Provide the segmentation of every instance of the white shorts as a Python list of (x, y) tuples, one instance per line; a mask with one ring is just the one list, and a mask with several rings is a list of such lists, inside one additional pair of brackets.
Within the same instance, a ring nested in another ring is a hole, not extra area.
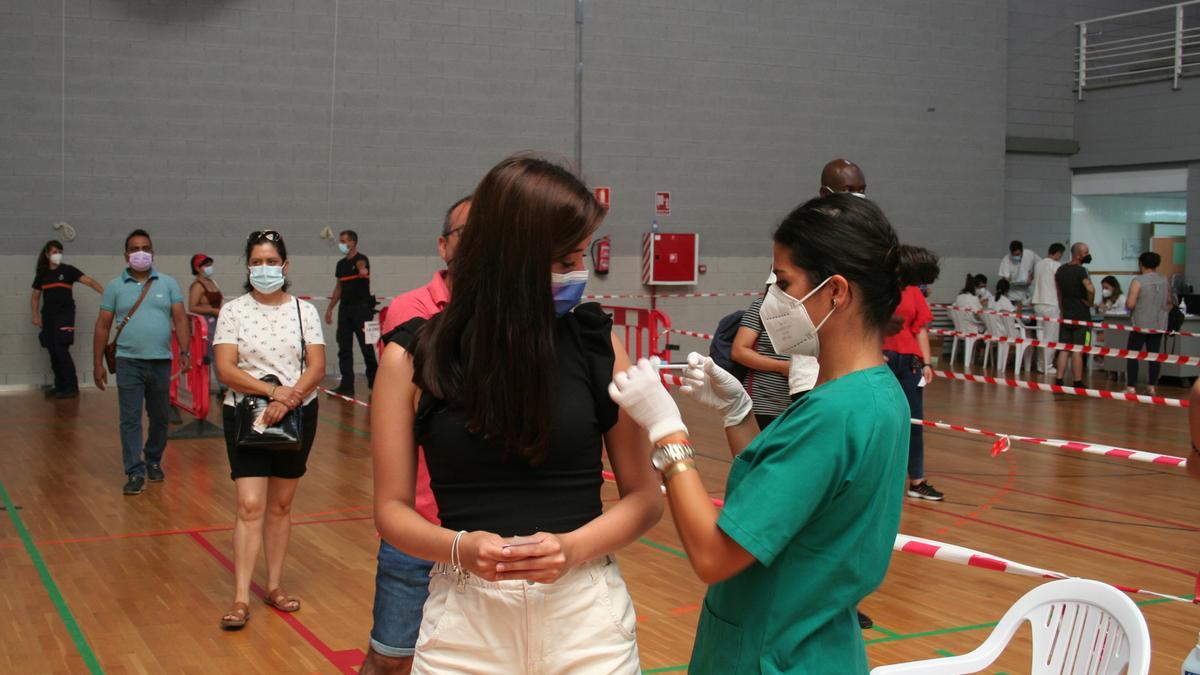
[(412, 669), (413, 674), (488, 673), (523, 673), (531, 675), (604, 674), (636, 674), (640, 672), (634, 607), (614, 558), (609, 555), (571, 570), (554, 584), (529, 584), (520, 580), (489, 582), (470, 575), (460, 589), (457, 576), (444, 563), (433, 567)]

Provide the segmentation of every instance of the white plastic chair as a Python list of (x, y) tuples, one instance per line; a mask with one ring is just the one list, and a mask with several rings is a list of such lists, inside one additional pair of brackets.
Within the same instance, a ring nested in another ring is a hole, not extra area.
[(1028, 592), (1009, 609), (983, 644), (968, 654), (944, 658), (881, 666), (871, 669), (871, 675), (958, 675), (980, 672), (993, 664), (1025, 620), (1030, 622), (1032, 630), (1032, 675), (1117, 675), (1128, 665), (1128, 675), (1148, 675), (1150, 663), (1150, 638), (1145, 620), (1137, 606), (1123, 593), (1105, 583), (1080, 579), (1066, 579), (1044, 584)]
[[(1027, 371), (1031, 370), (1032, 366), (1031, 362), (1033, 354), (1033, 350), (1025, 343), (1015, 343), (1016, 351), (1014, 365), (1014, 373), (1018, 373), (1023, 369)], [(1014, 317), (1007, 318), (1009, 330), (1008, 335), (1015, 338), (1029, 339), (1029, 329), (1025, 325), (1021, 319)]]
[[(951, 309), (949, 312), (955, 331), (965, 333), (978, 333), (978, 326), (971, 320), (972, 314), (964, 310)], [(970, 370), (974, 347), (979, 338), (960, 337), (955, 335), (952, 344), (950, 363), (952, 367), (960, 340), (964, 343), (964, 370)]]
[[(985, 326), (987, 335), (999, 337), (1008, 337), (1012, 328), (1008, 325), (1009, 319), (995, 314), (986, 313), (981, 315)], [(1003, 373), (1007, 366), (1007, 359), (1011, 344), (1006, 342), (997, 342), (987, 341), (985, 349), (984, 361), (985, 365), (994, 346), (996, 350), (995, 364), (997, 373)]]

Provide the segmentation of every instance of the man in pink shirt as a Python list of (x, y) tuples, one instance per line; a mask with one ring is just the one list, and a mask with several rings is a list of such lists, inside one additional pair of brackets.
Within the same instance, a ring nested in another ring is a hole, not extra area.
[[(363, 675), (409, 674), (421, 622), (423, 605), (428, 595), (428, 581), (432, 563), (409, 556), (381, 539), (378, 559), (372, 629), (367, 657), (360, 671)], [(398, 296), (390, 303), (382, 319), (381, 334), (385, 335), (409, 320), (418, 317), (428, 319), (443, 310), (450, 298), (450, 281), (448, 269), (436, 273), (428, 284)], [(439, 256), (448, 264), (452, 259), (469, 212), (470, 197), (465, 197), (451, 206), (447, 213), (438, 242)], [(418, 456), (415, 510), (431, 522), (439, 525), (438, 510), (430, 485), (430, 479), (422, 451)], [(381, 340), (378, 346), (381, 354), (385, 343)]]

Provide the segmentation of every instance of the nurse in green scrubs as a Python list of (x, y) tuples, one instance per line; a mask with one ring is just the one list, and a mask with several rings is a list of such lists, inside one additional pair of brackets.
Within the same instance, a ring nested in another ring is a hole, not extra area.
[(710, 586), (702, 610), (690, 667), (690, 673), (868, 673), (868, 666), (855, 606), (884, 580), (899, 522), (908, 453), (910, 411), (903, 392), (882, 359), (881, 342), (907, 280), (896, 234), (882, 212), (864, 197), (838, 194), (809, 201), (789, 214), (774, 234), (774, 268), (777, 278), (761, 308), (764, 326), (779, 353), (817, 356), (821, 368), (817, 386), (760, 433), (740, 383), (705, 357), (690, 354), (684, 391), (724, 414), (727, 436), (736, 456), (728, 478), (724, 508), (716, 509), (694, 468), (692, 449), (678, 410), (651, 363), (643, 362), (614, 378), (609, 394), (648, 431), (655, 446), (651, 462), (663, 475), (673, 518), (695, 572)]

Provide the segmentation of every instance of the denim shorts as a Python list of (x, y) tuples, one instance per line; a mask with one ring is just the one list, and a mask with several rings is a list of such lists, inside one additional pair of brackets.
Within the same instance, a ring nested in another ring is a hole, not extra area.
[(378, 558), (372, 628), (370, 642), (372, 649), (383, 656), (396, 657), (407, 657), (413, 655), (422, 620), (423, 608), (429, 594), (430, 573), (433, 563), (410, 556), (381, 540)]

